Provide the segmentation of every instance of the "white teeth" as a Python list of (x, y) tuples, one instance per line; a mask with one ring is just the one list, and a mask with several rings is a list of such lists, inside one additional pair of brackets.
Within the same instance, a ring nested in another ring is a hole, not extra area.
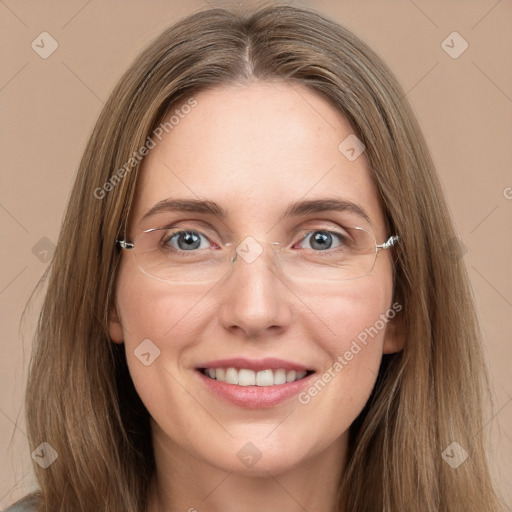
[(287, 382), (292, 382), (294, 381), (296, 377), (296, 372), (293, 370), (291, 370), (287, 372), (286, 378)]
[(270, 386), (274, 385), (274, 376), (272, 370), (264, 370), (262, 371), (258, 371), (256, 375), (256, 385), (259, 386)]
[(229, 368), (226, 370), (225, 379), (224, 383), (225, 382), (229, 384), (238, 384), (239, 375), (238, 374), (239, 372), (234, 368)]
[(286, 370), (282, 369), (277, 369), (279, 370), (274, 371), (274, 385), (278, 385), (286, 383)]
[(254, 371), (247, 369), (240, 369), (238, 373), (238, 384), (241, 386), (252, 386), (256, 384), (256, 375)]
[(222, 382), (243, 386), (267, 386), (280, 385), (296, 381), (306, 377), (307, 371), (300, 371), (280, 369), (274, 370), (269, 369), (256, 372), (249, 369), (238, 369), (231, 367), (229, 368), (208, 368), (204, 370), (205, 375)]

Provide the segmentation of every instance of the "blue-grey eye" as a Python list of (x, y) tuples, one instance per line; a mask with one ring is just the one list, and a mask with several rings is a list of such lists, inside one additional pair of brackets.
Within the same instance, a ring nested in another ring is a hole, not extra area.
[(169, 237), (166, 241), (166, 245), (170, 246), (171, 248), (180, 250), (187, 251), (193, 250), (201, 248), (201, 236), (207, 241), (206, 237), (198, 232), (194, 231), (186, 230), (188, 231), (180, 231), (176, 233)]
[(309, 239), (311, 248), (318, 251), (322, 251), (327, 250), (332, 248), (333, 244), (334, 238), (338, 238), (338, 240), (343, 241), (343, 237), (339, 234), (329, 231), (321, 230), (317, 230), (309, 233), (304, 237), (303, 241)]

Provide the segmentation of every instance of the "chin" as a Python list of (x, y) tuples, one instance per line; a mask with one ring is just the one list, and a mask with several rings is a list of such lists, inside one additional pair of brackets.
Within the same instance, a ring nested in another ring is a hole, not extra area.
[(268, 477), (268, 473), (275, 475), (289, 471), (300, 465), (309, 450), (304, 445), (304, 440), (308, 436), (298, 436), (296, 440), (292, 439), (288, 436), (283, 436), (286, 440), (282, 438), (269, 440), (262, 437), (255, 438), (252, 442), (245, 435), (243, 439), (234, 439), (228, 445), (219, 446), (215, 453), (209, 452), (208, 457), (208, 462), (224, 471), (252, 477)]

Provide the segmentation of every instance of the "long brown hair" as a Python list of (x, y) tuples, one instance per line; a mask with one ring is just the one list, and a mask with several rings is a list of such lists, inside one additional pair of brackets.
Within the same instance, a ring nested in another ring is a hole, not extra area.
[[(141, 150), (170, 108), (215, 85), (277, 79), (307, 86), (327, 98), (348, 120), (363, 143), (390, 230), (400, 236), (395, 279), (395, 298), (403, 305), (407, 342), (402, 352), (384, 356), (376, 386), (364, 410), (351, 427), (348, 459), (339, 491), (339, 511), (347, 512), (441, 511), (445, 512), (499, 511), (486, 460), (482, 414), (488, 388), (475, 312), (465, 268), (457, 252), (456, 235), (428, 149), (402, 88), (379, 57), (348, 30), (311, 10), (275, 5), (247, 13), (221, 9), (206, 10), (187, 17), (161, 34), (136, 60), (118, 83), (98, 119), (83, 156), (47, 278), (48, 286), (36, 335), (26, 398), (27, 422), (31, 449), (47, 441), (59, 456), (46, 470), (33, 463), (41, 489), (37, 494), (40, 511), (91, 512), (144, 512), (149, 482), (155, 470), (148, 413), (134, 389), (126, 364), (124, 346), (110, 342), (108, 319), (120, 255), (114, 241), (125, 229), (137, 181)], [(464, 463), (453, 469), (441, 455), (455, 441), (469, 453)]]

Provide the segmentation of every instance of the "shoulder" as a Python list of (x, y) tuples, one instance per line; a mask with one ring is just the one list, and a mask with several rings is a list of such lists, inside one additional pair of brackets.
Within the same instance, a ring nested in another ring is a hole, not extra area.
[(37, 512), (37, 510), (34, 505), (22, 504), (13, 504), (8, 508), (3, 511), (6, 512)]
[(26, 496), (10, 506), (3, 512), (37, 512), (38, 509), (37, 504), (37, 499), (33, 496)]

